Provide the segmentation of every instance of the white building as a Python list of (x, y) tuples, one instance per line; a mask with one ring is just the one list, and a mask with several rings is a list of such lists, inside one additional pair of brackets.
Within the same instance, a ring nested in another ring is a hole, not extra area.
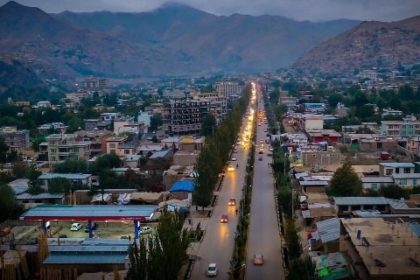
[(304, 115), (305, 126), (305, 131), (316, 130), (321, 130), (323, 129), (324, 119), (322, 115), (317, 115), (308, 114)]
[(143, 124), (144, 126), (144, 132), (147, 133), (148, 133), (148, 128), (150, 127), (151, 123), (151, 118), (152, 116), (147, 112), (140, 111), (138, 115), (137, 120), (139, 124)]

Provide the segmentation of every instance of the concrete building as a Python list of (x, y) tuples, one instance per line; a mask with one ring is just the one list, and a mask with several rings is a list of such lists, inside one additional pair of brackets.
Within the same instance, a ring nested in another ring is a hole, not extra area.
[(84, 130), (82, 131), (78, 131), (74, 134), (76, 134), (76, 140), (80, 142), (89, 142), (90, 144), (90, 157), (93, 157), (101, 154), (106, 153), (106, 140), (112, 136), (112, 134), (110, 131), (102, 130), (103, 131), (99, 130), (90, 131)]
[(335, 149), (331, 148), (330, 149), (326, 151), (322, 151), (318, 149), (302, 149), (300, 157), (305, 167), (313, 167), (321, 168), (325, 167), (329, 165), (338, 165), (342, 163), (343, 157), (341, 153)]
[(90, 154), (90, 148), (91, 144), (90, 141), (77, 141), (77, 137), (76, 134), (53, 134), (46, 137), (47, 142), (48, 156), (48, 161), (51, 163), (63, 161), (70, 158), (81, 159), (89, 160)]
[(394, 184), (394, 179), (390, 176), (365, 176), (361, 178), (362, 184), (363, 189), (368, 189), (377, 190), (383, 187), (389, 186)]
[(340, 133), (339, 133), (332, 129), (323, 129), (321, 130), (310, 130), (306, 131), (309, 141), (313, 143), (327, 142), (328, 143), (336, 143), (340, 142), (342, 138)]
[(221, 82), (217, 82), (214, 86), (217, 92), (225, 96), (226, 97), (232, 96), (236, 96), (240, 95), (244, 87), (237, 82), (231, 81), (222, 81)]
[(382, 112), (382, 118), (389, 116), (402, 116), (403, 114), (404, 113), (400, 110), (397, 110), (389, 108), (384, 108)]
[(334, 201), (338, 217), (339, 216), (343, 216), (350, 215), (352, 211), (361, 210), (377, 210), (386, 213), (390, 213), (390, 204), (388, 200), (383, 197), (334, 197)]
[(346, 238), (340, 238), (340, 246), (345, 251), (358, 279), (365, 280), (372, 280), (377, 279), (383, 280), (420, 279), (420, 258), (419, 254), (420, 250), (419, 236), (408, 224), (397, 220), (395, 222), (381, 218), (352, 218), (350, 219), (341, 219), (341, 236)]
[(144, 133), (148, 133), (148, 130), (151, 124), (151, 119), (152, 115), (147, 112), (140, 111), (137, 117), (137, 121), (138, 123), (143, 125), (144, 127)]
[(4, 138), (3, 139), (6, 145), (8, 145), (11, 150), (20, 150), (25, 149), (30, 147), (29, 132), (29, 130), (19, 130), (18, 131), (16, 127), (4, 127), (0, 128), (0, 138)]
[(172, 100), (165, 104), (165, 108), (163, 116), (164, 127), (165, 133), (171, 135), (175, 135), (196, 134), (200, 133), (202, 121), (206, 115), (210, 112), (210, 101), (202, 100), (184, 99), (179, 100)]
[(381, 132), (383, 135), (390, 136), (395, 136), (408, 137), (419, 136), (420, 134), (420, 122), (416, 117), (412, 116), (404, 117), (402, 121), (382, 121), (381, 124)]
[(385, 162), (379, 164), (379, 172), (381, 176), (391, 176), (394, 174), (407, 174), (414, 173), (415, 171), (415, 166), (413, 163), (409, 162)]
[(49, 133), (52, 129), (52, 131), (64, 133), (65, 132), (67, 127), (61, 122), (52, 122), (54, 123), (49, 123), (41, 125), (38, 127), (38, 131), (42, 134)]
[(100, 91), (105, 89), (107, 84), (106, 79), (102, 78), (91, 77), (87, 77), (81, 84), (81, 85), (84, 90), (93, 91)]
[(72, 182), (73, 183), (90, 186), (92, 185), (92, 175), (90, 174), (70, 173), (44, 173), (38, 177), (38, 181), (39, 179), (41, 183), (41, 187), (45, 190), (49, 190), (48, 189), (49, 182), (53, 179), (58, 178), (63, 178), (68, 180)]
[(323, 115), (318, 115), (306, 114), (303, 116), (304, 120), (304, 127), (305, 131), (320, 130), (322, 130), (324, 125)]
[(204, 145), (204, 137), (200, 138), (194, 138), (191, 136), (185, 136), (180, 139), (179, 144), (179, 149), (175, 154), (173, 160), (173, 165), (186, 166), (191, 166), (195, 165), (199, 155)]
[(396, 185), (397, 185), (404, 188), (411, 188), (415, 186), (419, 186), (420, 184), (420, 173), (405, 173), (395, 174), (396, 173), (392, 174), (392, 177)]

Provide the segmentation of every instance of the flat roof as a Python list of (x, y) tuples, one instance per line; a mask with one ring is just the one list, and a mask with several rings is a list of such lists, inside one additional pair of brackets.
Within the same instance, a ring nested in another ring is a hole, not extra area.
[(50, 220), (75, 221), (85, 221), (92, 220), (96, 221), (131, 220), (135, 220), (144, 221), (152, 216), (157, 207), (154, 205), (43, 205), (30, 209), (21, 215), (20, 219), (23, 220), (35, 221)]
[(61, 264), (59, 265), (69, 264), (73, 265), (78, 264), (84, 265), (95, 264), (100, 264), (104, 265), (113, 264), (119, 264), (124, 265), (127, 261), (128, 253), (122, 254), (118, 253), (110, 254), (109, 253), (105, 254), (100, 253), (96, 254), (85, 254), (75, 253), (73, 254), (69, 253), (63, 254), (51, 253), (43, 262), (44, 265), (50, 265)]
[(361, 178), (362, 183), (393, 183), (394, 181), (392, 177), (390, 176), (366, 176)]
[(379, 164), (385, 167), (396, 168), (413, 168), (416, 166), (413, 163), (409, 162), (383, 162)]
[(63, 199), (64, 197), (64, 193), (53, 194), (49, 193), (29, 194), (31, 193), (22, 193), (16, 196), (16, 200), (30, 200), (30, 199), (34, 200), (53, 199)]
[[(416, 252), (420, 252), (420, 245), (418, 237), (412, 231), (407, 224), (398, 222), (394, 223), (388, 222), (381, 218), (353, 218), (349, 219), (341, 219), (342, 224), (349, 237), (352, 244), (362, 261), (369, 274), (370, 278), (379, 279), (385, 278), (388, 279), (401, 279), (404, 275), (405, 279), (419, 279), (420, 273), (420, 266), (416, 266), (412, 260), (419, 262), (418, 253), (416, 257)], [(360, 229), (361, 238), (357, 239), (357, 233)], [(378, 266), (378, 260), (386, 266)], [(367, 244), (362, 242), (362, 238), (369, 243)]]
[(334, 197), (335, 204), (338, 205), (387, 205), (390, 203), (383, 197)]
[(48, 180), (56, 178), (65, 178), (71, 180), (80, 180), (87, 179), (92, 176), (91, 174), (73, 173), (44, 173), (37, 178), (43, 180)]
[(395, 179), (419, 179), (420, 177), (420, 173), (403, 173), (395, 174), (396, 173), (392, 174), (392, 177)]

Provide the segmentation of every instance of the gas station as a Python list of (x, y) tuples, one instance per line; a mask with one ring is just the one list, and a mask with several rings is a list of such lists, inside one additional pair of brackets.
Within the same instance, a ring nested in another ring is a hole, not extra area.
[(87, 227), (89, 235), (89, 238), (93, 238), (93, 225), (95, 221), (106, 222), (132, 222), (134, 229), (134, 239), (138, 239), (141, 228), (141, 223), (151, 220), (158, 206), (152, 205), (41, 205), (28, 210), (21, 215), (20, 219), (26, 221), (37, 221), (41, 222), (41, 228), (45, 233), (47, 230), (47, 223), (54, 221), (59, 221), (87, 222)]

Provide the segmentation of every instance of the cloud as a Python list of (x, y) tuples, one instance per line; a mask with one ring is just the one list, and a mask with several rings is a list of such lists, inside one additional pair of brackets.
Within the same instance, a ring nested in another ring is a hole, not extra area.
[[(299, 20), (308, 20), (317, 21), (343, 18), (365, 20), (373, 20), (392, 21), (418, 15), (420, 14), (420, 0), (256, 0), (178, 0), (176, 2), (188, 5), (212, 13), (219, 15), (229, 15), (235, 13), (258, 15), (266, 14), (283, 16)], [(160, 6), (166, 2), (165, 0), (110, 0), (14, 0), (25, 5), (38, 7), (48, 12), (60, 12), (66, 10), (79, 12), (84, 11), (99, 11), (103, 10), (133, 12), (150, 11)], [(0, 4), (4, 4), (8, 0), (0, 0)]]

